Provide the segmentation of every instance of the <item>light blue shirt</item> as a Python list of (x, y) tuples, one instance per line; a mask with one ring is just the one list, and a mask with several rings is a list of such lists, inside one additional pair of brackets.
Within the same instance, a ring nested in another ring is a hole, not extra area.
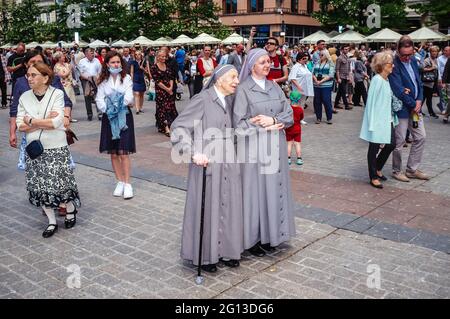
[(418, 91), (417, 81), (415, 75), (415, 74), (410, 62), (402, 62), (402, 63), (405, 67), (415, 87), (415, 99), (417, 99)]

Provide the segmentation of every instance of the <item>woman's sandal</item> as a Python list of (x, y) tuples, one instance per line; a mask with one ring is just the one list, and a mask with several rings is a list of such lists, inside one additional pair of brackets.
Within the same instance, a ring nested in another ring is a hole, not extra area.
[(67, 229), (69, 229), (75, 226), (76, 222), (76, 218), (77, 210), (75, 207), (75, 210), (72, 212), (67, 212), (67, 214), (73, 214), (74, 216), (74, 217), (69, 219), (66, 217), (64, 221), (65, 227)]

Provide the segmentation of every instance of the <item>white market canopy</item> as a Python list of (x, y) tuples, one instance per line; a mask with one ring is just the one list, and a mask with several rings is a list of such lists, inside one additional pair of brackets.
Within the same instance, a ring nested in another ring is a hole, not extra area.
[(389, 28), (385, 28), (377, 32), (366, 37), (365, 40), (368, 42), (397, 42), (400, 38), (402, 36), (401, 34), (391, 30)]
[(359, 43), (366, 42), (365, 37), (359, 33), (355, 31), (351, 30), (349, 30), (336, 36), (332, 38), (329, 42), (334, 43)]
[(172, 40), (169, 38), (161, 37), (154, 41), (153, 41), (152, 45), (156, 47), (167, 46), (171, 44)]
[(2, 49), (7, 49), (12, 47), (14, 46), (10, 43), (5, 44), (0, 47)]
[(41, 46), (43, 46), (41, 47), (45, 49), (50, 48), (54, 48), (58, 45), (57, 44), (50, 41), (48, 41), (44, 42)]
[(248, 41), (249, 40), (236, 33), (234, 33), (232, 34), (222, 41), (223, 44), (228, 45), (244, 43), (247, 43)]
[(438, 32), (426, 27), (423, 27), (419, 29), (409, 34), (409, 35), (413, 41), (417, 42), (424, 41), (443, 41), (447, 40), (447, 36), (444, 34), (440, 32)]
[(121, 40), (120, 40), (113, 42), (111, 45), (111, 47), (130, 47), (130, 44), (128, 42)]
[[(62, 48), (67, 48), (65, 49), (70, 48), (73, 46), (72, 43), (67, 42), (63, 41), (58, 42), (60, 43)], [(57, 45), (58, 47), (58, 44)]]
[[(82, 40), (79, 40), (77, 45), (82, 48), (88, 47), (89, 45), (88, 43)], [(76, 44), (75, 40), (73, 43), (72, 41), (72, 45)]]
[(104, 42), (99, 40), (94, 40), (96, 41), (90, 42), (88, 46), (95, 49), (95, 48), (104, 47), (109, 47), (109, 45), (108, 44)]
[(193, 43), (191, 44), (217, 44), (222, 42), (223, 41), (205, 33), (202, 33), (195, 38), (193, 39)]
[(129, 42), (130, 45), (133, 45), (138, 44), (144, 46), (151, 46), (153, 45), (153, 41), (144, 36), (139, 36), (139, 37)]
[(332, 38), (326, 33), (322, 31), (318, 31), (306, 37), (301, 40), (300, 41), (301, 44), (316, 44), (318, 40), (323, 40), (327, 42)]
[(27, 46), (25, 47), (30, 48), (34, 48), (38, 46), (39, 46), (41, 45), (37, 42), (32, 42), (25, 45)]
[(175, 39), (171, 41), (170, 45), (176, 46), (177, 45), (188, 45), (192, 43), (193, 39), (183, 34), (182, 34)]

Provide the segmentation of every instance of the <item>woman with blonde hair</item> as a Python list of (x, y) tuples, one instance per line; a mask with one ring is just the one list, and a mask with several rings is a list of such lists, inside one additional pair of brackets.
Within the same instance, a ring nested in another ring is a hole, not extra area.
[[(363, 118), (362, 126), (360, 134), (360, 138), (369, 142), (369, 147), (367, 155), (370, 183), (374, 188), (383, 188), (382, 180), (384, 181), (388, 179), (382, 174), (382, 170), (391, 153), (395, 147), (394, 121), (392, 109), (392, 93), (388, 77), (392, 72), (394, 66), (392, 54), (386, 51), (376, 54), (372, 61), (371, 68), (376, 74), (372, 79), (368, 93), (367, 102)], [(380, 150), (382, 143), (385, 146)]]
[(62, 84), (67, 95), (70, 99), (74, 106), (76, 102), (75, 92), (73, 87), (74, 81), (72, 74), (72, 69), (71, 65), (67, 61), (66, 56), (63, 52), (59, 51), (54, 54), (55, 65), (54, 70), (55, 74), (59, 76)]
[(54, 210), (62, 204), (66, 204), (65, 228), (71, 228), (75, 225), (77, 211), (76, 207), (80, 205), (78, 190), (73, 171), (70, 165), (70, 153), (64, 128), (64, 92), (51, 86), (54, 74), (50, 67), (43, 62), (37, 62), (28, 68), (26, 76), (31, 89), (20, 96), (16, 121), (18, 129), (26, 134), (27, 147), (26, 164), (26, 182), (30, 203), (38, 207), (42, 207), (48, 219), (48, 225), (42, 235), (45, 239), (51, 236), (59, 229), (56, 220)]

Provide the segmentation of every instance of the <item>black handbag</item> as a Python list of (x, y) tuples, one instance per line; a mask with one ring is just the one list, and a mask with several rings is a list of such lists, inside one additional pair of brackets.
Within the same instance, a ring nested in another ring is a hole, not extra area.
[(435, 82), (437, 78), (437, 70), (432, 70), (434, 71), (423, 72), (421, 78), (422, 82)]
[[(43, 130), (42, 128), (38, 140), (35, 140), (28, 144), (25, 149), (29, 157), (33, 160), (40, 156), (43, 153), (44, 149), (42, 144), (40, 140)], [(55, 90), (54, 88), (48, 102), (46, 109), (44, 113), (44, 120), (50, 102), (52, 97)]]

